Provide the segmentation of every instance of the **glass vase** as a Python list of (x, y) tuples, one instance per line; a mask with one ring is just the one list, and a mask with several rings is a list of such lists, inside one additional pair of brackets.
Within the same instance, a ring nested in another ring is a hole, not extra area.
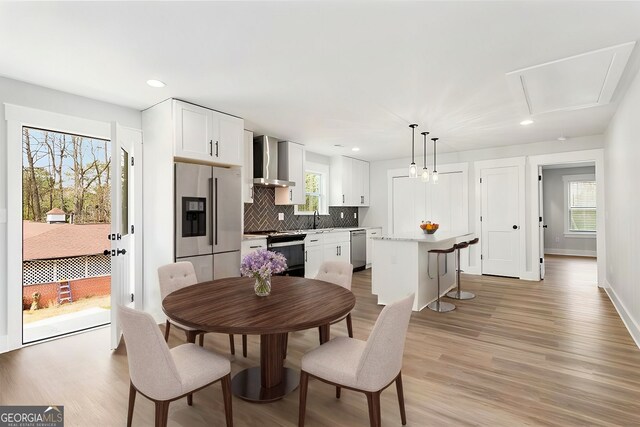
[(271, 291), (271, 276), (263, 277), (257, 276), (255, 281), (254, 290), (257, 296), (266, 296), (270, 295)]

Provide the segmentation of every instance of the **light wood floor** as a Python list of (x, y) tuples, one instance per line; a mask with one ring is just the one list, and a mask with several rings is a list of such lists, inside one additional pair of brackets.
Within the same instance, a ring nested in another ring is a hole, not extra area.
[[(528, 282), (488, 276), (464, 276), (464, 288), (477, 293), (477, 299), (458, 303), (458, 310), (440, 315), (427, 310), (413, 314), (406, 344), (403, 373), (409, 426), (472, 425), (640, 425), (640, 354), (605, 293), (595, 286), (595, 259), (549, 256), (547, 260), (547, 278), (541, 282)], [(108, 349), (109, 329), (103, 329), (0, 355), (0, 404), (64, 404), (67, 426), (123, 426), (126, 419), (128, 376), (126, 354), (122, 348), (113, 355)], [(343, 390), (341, 400), (335, 400), (333, 388), (312, 379), (308, 389), (307, 426), (368, 426), (367, 404), (363, 395)], [(233, 398), (234, 421), (237, 426), (292, 426), (297, 422), (298, 393), (294, 392), (282, 400), (272, 404), (256, 405)], [(192, 408), (183, 400), (170, 405), (169, 426), (224, 425), (221, 387), (217, 384), (196, 394)], [(365, 340), (381, 308), (370, 293), (370, 271), (355, 274), (353, 288), (358, 300), (353, 315), (355, 337)], [(317, 330), (291, 334), (287, 365), (298, 367), (301, 355), (317, 344)], [(400, 426), (395, 388), (391, 387), (382, 394), (382, 423), (387, 426)], [(154, 412), (152, 403), (138, 396), (133, 426), (152, 425)], [(234, 372), (258, 363), (259, 351), (257, 337), (250, 337), (249, 359), (238, 356), (231, 366)], [(210, 334), (204, 340), (208, 348), (224, 353), (228, 352), (227, 336)], [(171, 332), (170, 346), (184, 342), (183, 334)], [(332, 335), (346, 335), (345, 324), (332, 326)]]

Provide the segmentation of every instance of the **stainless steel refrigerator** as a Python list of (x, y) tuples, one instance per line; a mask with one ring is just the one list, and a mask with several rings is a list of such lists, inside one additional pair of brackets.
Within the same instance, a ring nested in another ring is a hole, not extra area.
[(240, 251), (242, 232), (241, 178), (239, 169), (231, 169), (184, 163), (175, 163), (175, 261), (190, 261), (194, 265), (199, 282), (228, 277), (238, 277), (240, 273)]

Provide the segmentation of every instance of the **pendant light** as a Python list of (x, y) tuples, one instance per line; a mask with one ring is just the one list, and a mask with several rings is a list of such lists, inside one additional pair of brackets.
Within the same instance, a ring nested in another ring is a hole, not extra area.
[(415, 163), (415, 128), (419, 125), (415, 124), (412, 124), (408, 126), (413, 129), (412, 130), (412, 161), (409, 167), (409, 177), (412, 178), (417, 178), (417, 167)]
[(424, 138), (423, 143), (423, 167), (421, 177), (422, 182), (428, 182), (429, 180), (429, 172), (427, 168), (427, 164), (426, 160), (427, 154), (427, 136), (430, 132), (422, 132), (423, 138)]
[(438, 179), (438, 174), (436, 166), (436, 143), (439, 138), (431, 138), (432, 142), (433, 140), (434, 152), (434, 165), (432, 175), (432, 179), (433, 183), (437, 183)]

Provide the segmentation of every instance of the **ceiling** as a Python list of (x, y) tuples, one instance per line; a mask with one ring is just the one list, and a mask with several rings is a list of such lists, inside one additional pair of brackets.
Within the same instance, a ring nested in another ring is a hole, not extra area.
[[(552, 140), (561, 135), (573, 137), (603, 133), (621, 96), (640, 66), (636, 47), (610, 105), (536, 115), (531, 126), (518, 125), (524, 118), (519, 99), (510, 92), (506, 74), (513, 71), (640, 39), (640, 3), (630, 2), (280, 2), (163, 2), (159, 3), (77, 2), (0, 2), (0, 75), (141, 110), (171, 96), (244, 117), (248, 129), (305, 144), (310, 150), (326, 154), (352, 154), (350, 147), (361, 147), (357, 157), (369, 160), (404, 157), (410, 153), (410, 123), (419, 123), (418, 132), (426, 130), (441, 138), (438, 151), (457, 151)], [(153, 78), (167, 82), (166, 88), (154, 89), (144, 83)]]

